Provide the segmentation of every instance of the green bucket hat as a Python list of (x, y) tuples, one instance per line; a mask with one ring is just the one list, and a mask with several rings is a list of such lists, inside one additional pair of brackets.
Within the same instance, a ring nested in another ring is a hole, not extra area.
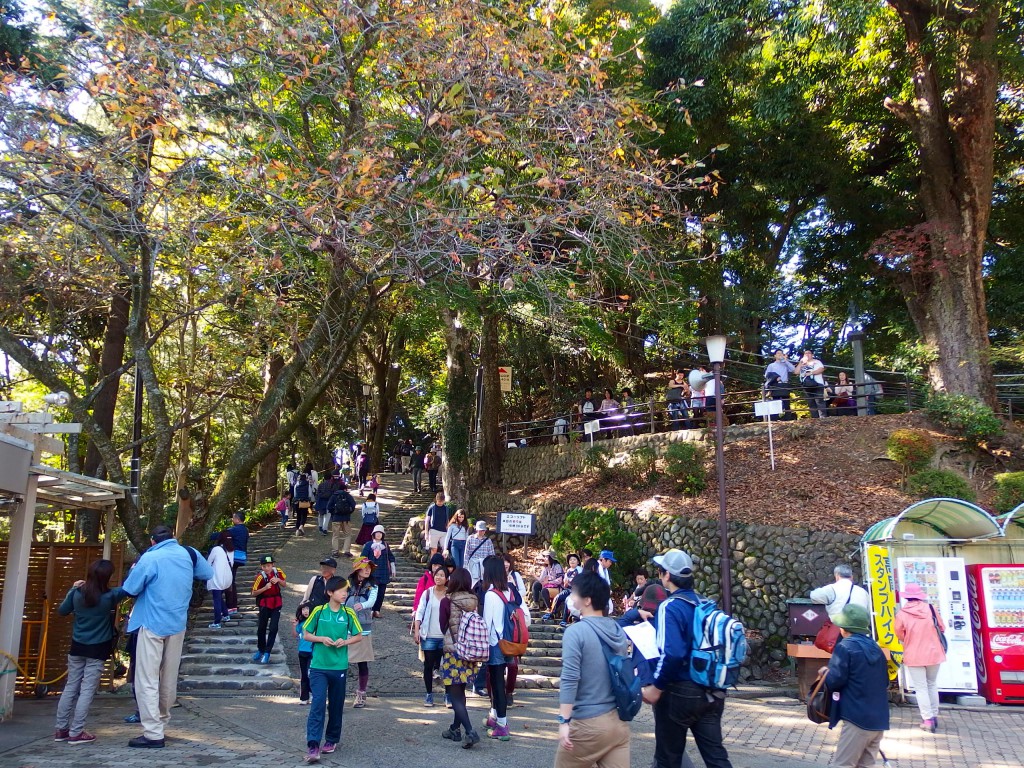
[(850, 632), (856, 634), (870, 634), (870, 622), (869, 615), (866, 609), (858, 605), (847, 604), (832, 620), (833, 624)]

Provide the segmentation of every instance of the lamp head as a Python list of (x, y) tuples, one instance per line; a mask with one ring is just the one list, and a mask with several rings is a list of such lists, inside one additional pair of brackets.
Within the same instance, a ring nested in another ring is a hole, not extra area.
[(727, 337), (723, 335), (716, 335), (705, 338), (705, 342), (711, 363), (720, 363), (724, 362), (727, 342)]

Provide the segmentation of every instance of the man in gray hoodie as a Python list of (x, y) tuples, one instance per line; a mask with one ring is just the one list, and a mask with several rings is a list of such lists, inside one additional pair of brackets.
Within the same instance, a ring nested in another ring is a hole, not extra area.
[(597, 573), (583, 572), (576, 577), (572, 589), (575, 604), (583, 620), (570, 626), (563, 635), (562, 665), (559, 700), (559, 741), (554, 764), (555, 768), (630, 768), (630, 731), (628, 723), (619, 719), (611, 684), (609, 668), (601, 644), (607, 645), (615, 655), (626, 655), (628, 644), (626, 636), (617, 622), (606, 615), (611, 588)]

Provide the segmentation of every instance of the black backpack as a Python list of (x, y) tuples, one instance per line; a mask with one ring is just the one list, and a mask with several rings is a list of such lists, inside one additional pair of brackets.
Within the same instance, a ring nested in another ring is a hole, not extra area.
[(340, 518), (350, 518), (355, 511), (356, 505), (354, 499), (348, 491), (344, 489), (339, 489), (334, 491), (328, 502), (327, 509), (332, 516), (332, 518), (336, 516)]
[(319, 501), (329, 500), (334, 492), (337, 490), (338, 482), (334, 477), (326, 479), (317, 486), (316, 495), (316, 499)]

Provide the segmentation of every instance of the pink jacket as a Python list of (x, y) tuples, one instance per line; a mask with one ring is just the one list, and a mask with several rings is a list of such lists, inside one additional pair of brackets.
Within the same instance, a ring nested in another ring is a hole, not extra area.
[[(904, 666), (920, 667), (943, 663), (946, 657), (934, 626), (932, 617), (931, 606), (926, 601), (912, 600), (897, 612), (895, 619), (895, 632), (903, 647), (903, 662)], [(939, 628), (944, 632), (945, 626), (941, 616), (936, 612)]]

